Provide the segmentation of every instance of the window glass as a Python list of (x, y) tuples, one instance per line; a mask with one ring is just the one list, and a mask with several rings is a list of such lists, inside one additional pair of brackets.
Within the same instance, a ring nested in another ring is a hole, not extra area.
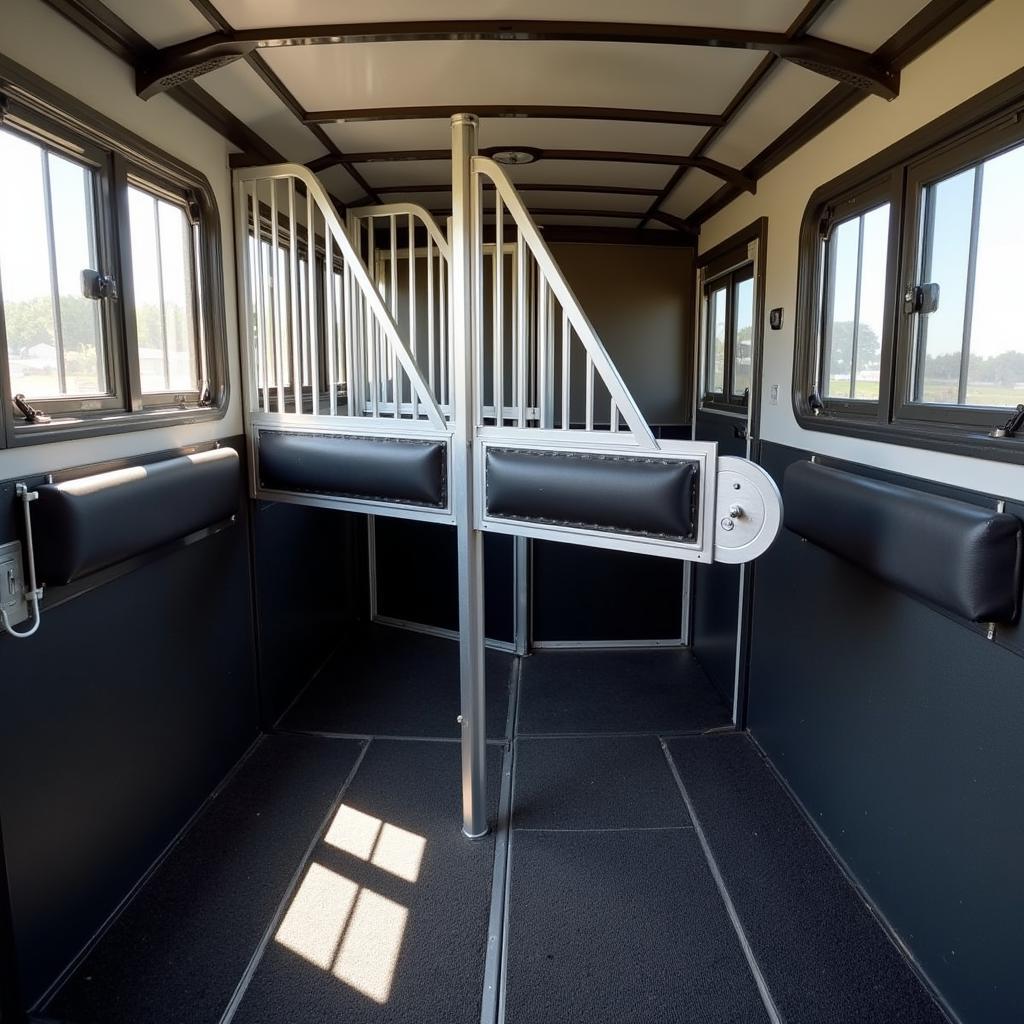
[(707, 389), (709, 393), (723, 394), (725, 389), (725, 357), (727, 310), (727, 287), (721, 287), (711, 292), (708, 303), (708, 378)]
[(104, 395), (108, 389), (104, 337), (99, 303), (82, 296), (81, 272), (97, 268), (97, 232), (93, 200), (95, 185), (93, 171), (11, 131), (0, 129), (0, 189), (5, 200), (0, 204), (0, 278), (13, 394), (23, 393), (29, 401), (74, 396)]
[(879, 394), (881, 344), (886, 288), (890, 204), (884, 205), (835, 225), (826, 246), (826, 279), (824, 307), (821, 392), (824, 398), (877, 401)]
[(754, 303), (754, 294), (752, 277), (738, 282), (734, 287), (735, 333), (733, 340), (732, 367), (732, 381), (731, 388), (733, 397), (742, 399), (751, 386), (752, 342)]
[(936, 404), (1011, 407), (1024, 400), (1024, 321), (1016, 313), (1013, 298), (1019, 290), (1021, 240), (1024, 235), (1024, 145), (1011, 150), (929, 185), (923, 193), (924, 225), (920, 263), (920, 281), (939, 285), (938, 308), (918, 316), (912, 399), (917, 402)]
[(197, 391), (199, 381), (195, 305), (193, 291), (194, 260), (192, 250), (192, 227), (184, 207), (134, 186), (128, 186), (132, 263), (141, 383), (143, 394)]

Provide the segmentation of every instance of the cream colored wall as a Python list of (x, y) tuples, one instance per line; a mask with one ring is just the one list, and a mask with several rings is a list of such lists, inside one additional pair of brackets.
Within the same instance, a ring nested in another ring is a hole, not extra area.
[[(796, 422), (791, 402), (799, 229), (803, 212), (813, 190), (1023, 66), (1024, 4), (1021, 0), (995, 0), (903, 71), (900, 96), (890, 103), (872, 96), (759, 181), (757, 194), (736, 200), (702, 227), (699, 250), (706, 251), (759, 216), (769, 217), (766, 271), (766, 311), (780, 306), (786, 311), (783, 330), (771, 331), (765, 322), (763, 393), (761, 438), (770, 441), (939, 481), (947, 482), (1024, 500), (1024, 467), (944, 454), (804, 430)], [(770, 386), (779, 385), (779, 404), (769, 405)]]
[(0, 451), (0, 479), (8, 479), (23, 473), (49, 471), (106, 459), (135, 455), (241, 434), (242, 424), (234, 268), (231, 186), (228, 156), (231, 149), (223, 138), (164, 95), (144, 102), (136, 96), (133, 71), (40, 0), (2, 0), (2, 28), (0, 32), (0, 52), (206, 175), (215, 191), (221, 222), (231, 394), (227, 415), (219, 421), (151, 429), (88, 439)]

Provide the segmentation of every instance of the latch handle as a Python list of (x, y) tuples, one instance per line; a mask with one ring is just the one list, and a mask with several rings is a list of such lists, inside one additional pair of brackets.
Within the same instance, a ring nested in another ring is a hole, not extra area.
[(934, 312), (939, 308), (940, 286), (936, 281), (908, 287), (904, 296), (904, 314), (919, 314), (926, 315)]

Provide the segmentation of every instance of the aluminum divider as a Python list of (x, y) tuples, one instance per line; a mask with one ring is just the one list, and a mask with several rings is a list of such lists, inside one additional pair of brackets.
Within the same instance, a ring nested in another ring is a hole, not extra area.
[(480, 209), (480, 183), (470, 167), (477, 150), (477, 117), (465, 113), (452, 116), (453, 217), (452, 246), (452, 277), (454, 392), (454, 497), (457, 534), (459, 597), (463, 833), (470, 838), (479, 838), (488, 832), (486, 789), (486, 744), (484, 650), (484, 572), (482, 534), (475, 526), (473, 445), (481, 399), (478, 363), (482, 350), (475, 342), (480, 333), (480, 280), (482, 260)]

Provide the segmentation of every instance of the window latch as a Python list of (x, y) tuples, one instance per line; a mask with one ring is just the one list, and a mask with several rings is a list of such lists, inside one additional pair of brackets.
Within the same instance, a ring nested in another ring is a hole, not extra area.
[(807, 400), (808, 404), (814, 415), (820, 415), (825, 407), (817, 387), (809, 393)]
[(112, 277), (93, 269), (84, 269), (81, 273), (81, 288), (83, 296), (88, 299), (95, 300), (118, 299), (118, 288), (116, 280)]
[(908, 287), (904, 295), (904, 314), (920, 314), (925, 315), (935, 312), (939, 306), (940, 287), (938, 283), (931, 282)]
[(1015, 437), (1018, 432), (1024, 429), (1024, 403), (1017, 405), (1016, 409), (1004, 425), (995, 427), (991, 432), (989, 436), (995, 438), (1010, 438)]
[(51, 422), (50, 416), (36, 409), (28, 403), (23, 394), (18, 394), (13, 397), (13, 402), (18, 411), (23, 415), (27, 423), (32, 424), (45, 424)]

